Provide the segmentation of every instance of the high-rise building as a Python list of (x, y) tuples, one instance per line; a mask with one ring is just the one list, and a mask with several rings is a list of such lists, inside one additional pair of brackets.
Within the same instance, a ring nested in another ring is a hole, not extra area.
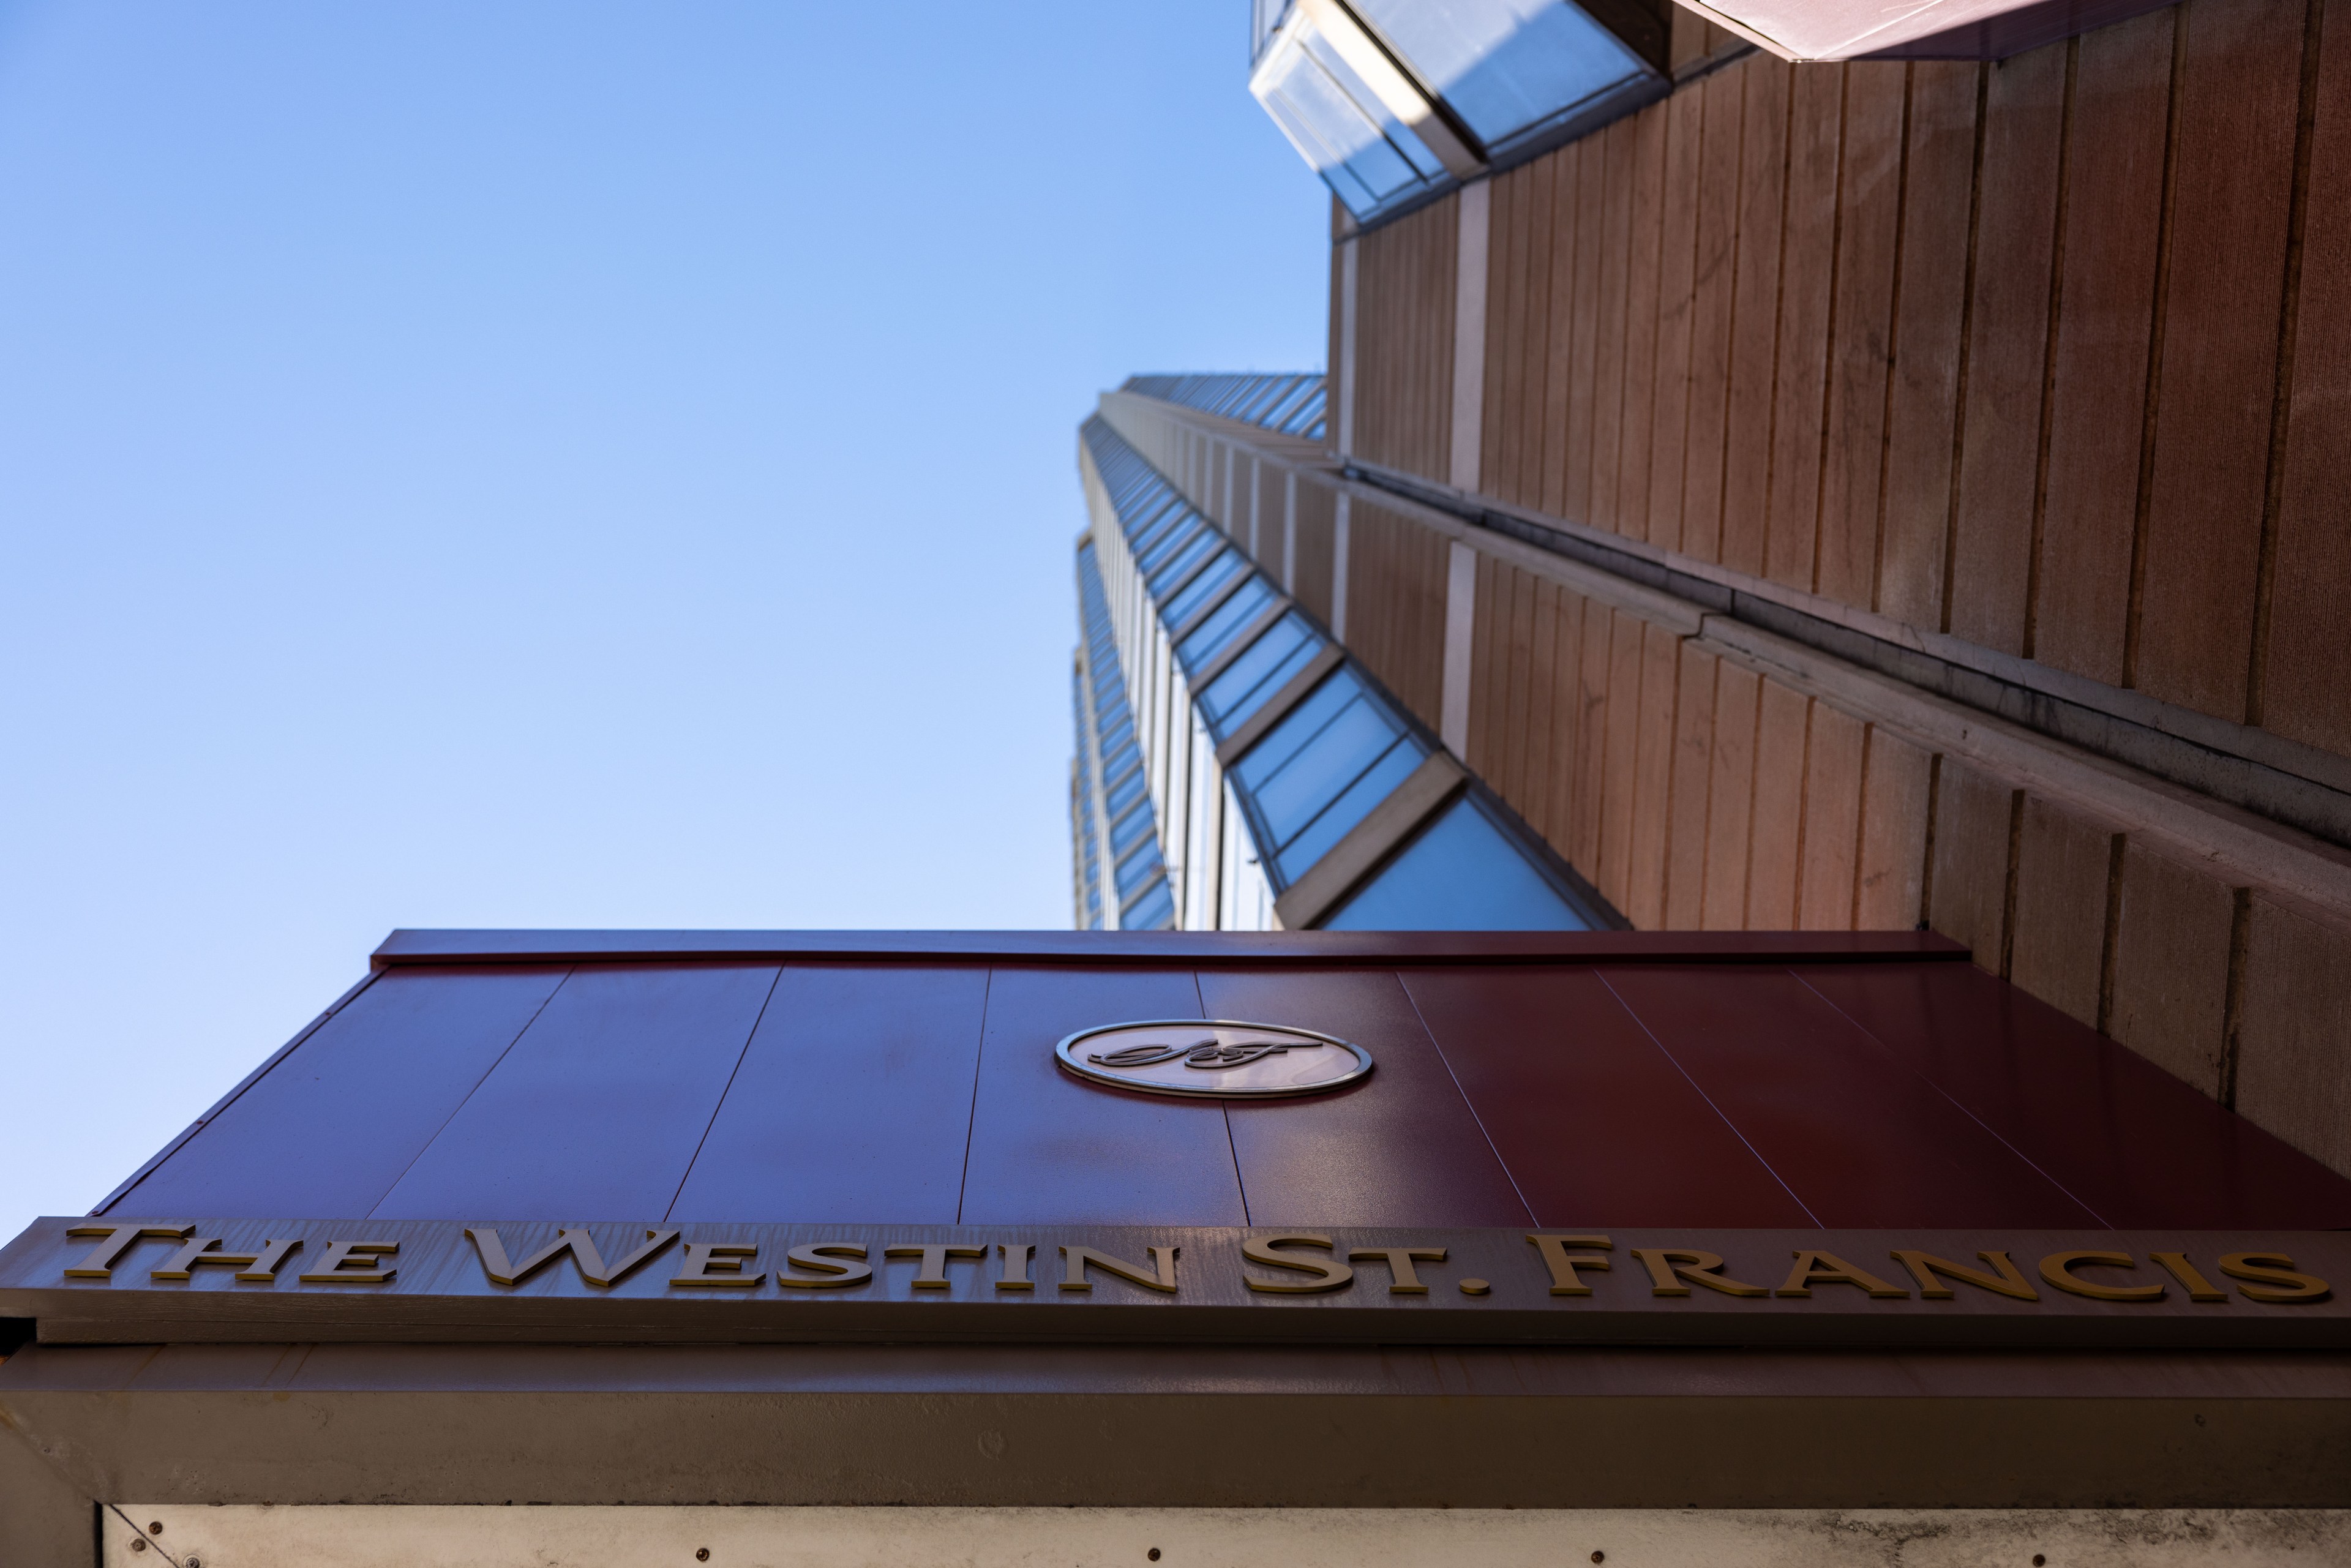
[[(1141, 376), (1102, 397), (1078, 445), (1092, 543), (1127, 678), (1173, 895), (1165, 917), (1184, 927), (1618, 925), (1640, 930), (1932, 929), (1967, 944), (1977, 962), (2345, 1172), (2351, 1163), (2351, 559), (2336, 455), (2351, 447), (2350, 46), (2304, 0), (1870, 12), (1832, 5), (1682, 7), (1263, 0), (1256, 11), (1251, 89), (1333, 191), (1328, 390), (1316, 422), (1282, 417), (1300, 378)], [(1297, 731), (1353, 725), (1327, 767)]]

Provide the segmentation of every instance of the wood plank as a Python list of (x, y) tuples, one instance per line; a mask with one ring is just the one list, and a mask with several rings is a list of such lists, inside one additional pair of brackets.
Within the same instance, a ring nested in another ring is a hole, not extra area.
[(1113, 1020), (1203, 1018), (1199, 989), (1189, 969), (1016, 967), (998, 968), (991, 977), (959, 1224), (1089, 1223), (1232, 1226), (1249, 1222), (1221, 1102), (1144, 1094), (1082, 1081), (1059, 1068), (1051, 1043), (1079, 1030)]
[(1661, 197), (1657, 342), (1654, 372), (1646, 536), (1649, 542), (1671, 552), (1682, 550), (1688, 421), (1693, 388), (1698, 192), (1702, 164), (1705, 88), (1677, 93), (1661, 107), (1667, 121), (1667, 148)]
[(2108, 1029), (2115, 1039), (2204, 1093), (2217, 1098), (2222, 1091), (2226, 1006), (2235, 895), (2228, 884), (2206, 872), (2174, 861), (2126, 840), (2121, 862), (2113, 984)]
[(1696, 929), (1700, 925), (1705, 882), (1708, 798), (1711, 771), (1718, 657), (1685, 640), (1679, 646), (1674, 759), (1671, 771), (1668, 834), (1661, 929)]
[(1546, 832), (1555, 848), (1589, 880), (1595, 867), (1586, 856), (1581, 834), (1583, 772), (1582, 658), (1587, 600), (1563, 589), (1558, 596), (1559, 624), (1555, 632), (1550, 796), (1545, 816)]
[(1866, 738), (1855, 924), (1857, 930), (1908, 930), (1923, 921), (1922, 894), (1928, 838), (1932, 758), (1925, 751), (1873, 725)]
[(1477, 557), (1470, 661), (1469, 710), (1465, 753), (1460, 760), (1473, 772), (1491, 781), (1500, 778), (1499, 759), (1504, 748), (1505, 728), (1497, 716), (1507, 712), (1508, 669), (1498, 650), (1507, 645), (1495, 631), (1498, 620), (1506, 611), (1508, 587), (1498, 576), (1508, 570), (1481, 551)]
[(1868, 727), (1861, 720), (1815, 701), (1811, 716), (1802, 804), (1802, 844), (1795, 925), (1800, 929), (1851, 929), (1854, 925), (1863, 781)]
[(1570, 860), (1596, 884), (1601, 881), (1604, 842), (1603, 823), (1611, 681), (1611, 638), (1613, 612), (1604, 603), (1587, 601), (1583, 617), (1579, 662), (1578, 762), (1573, 829), (1575, 852)]
[(1759, 711), (1745, 925), (1757, 931), (1794, 929), (1799, 872), (1799, 850), (1806, 789), (1805, 768), (1812, 699), (1776, 680), (1763, 680)]
[(1729, 390), (1736, 256), (1741, 196), (1740, 149), (1744, 87), (1750, 76), (1770, 68), (1752, 59), (1708, 77), (1698, 89), (1705, 106), (1698, 201), (1697, 248), (1690, 320), (1690, 370), (1678, 549), (1706, 562), (1720, 559), (1725, 435)]
[(380, 1218), (496, 1218), (550, 1214), (652, 1218), (667, 1213), (721, 1103), (779, 972), (778, 964), (611, 964), (580, 965), (368, 1216)]
[(2014, 791), (2007, 783), (1946, 757), (1942, 760), (1936, 793), (1928, 920), (1933, 930), (1970, 946), (1976, 964), (1992, 974), (2003, 973), (2006, 946), (2006, 901), (2012, 841)]
[(1755, 783), (1756, 736), (1761, 679), (1754, 672), (1725, 661), (1718, 672), (1708, 800), (1704, 885), (1699, 925), (1706, 930), (1744, 929), (1750, 841)]
[(1764, 567), (1764, 535), (1771, 457), (1774, 376), (1777, 354), (1793, 66), (1760, 53), (1743, 67), (1747, 80), (1743, 112), (1723, 471), (1719, 502), (1719, 548), (1713, 559), (1733, 570), (1760, 576)]
[(1834, 288), (1839, 267), (1838, 204), (1848, 67), (1814, 64), (1795, 70), (1791, 108), (1783, 264), (1763, 559), (1764, 576), (1807, 592), (1814, 586)]
[(2182, 12), (2185, 39), (2160, 378), (2131, 685), (2153, 696), (2233, 721), (2245, 718), (2299, 103), (2282, 85), (2298, 78), (2306, 7), (2290, 0), (2200, 0)]
[(2163, 199), (2162, 185), (2177, 7), (2084, 35), (2076, 60), (2073, 134), (2065, 152), (2068, 170), (2060, 316), (2052, 380), (2046, 498), (2027, 654), (2042, 663), (2118, 685), (2124, 672), (2147, 366)]
[(2262, 652), (2259, 723), (2288, 737), (2342, 755), (2351, 753), (2351, 529), (2342, 526), (2342, 479), (2351, 466), (2351, 6), (2337, 6), (2325, 14), (2294, 340), (2290, 421), (2284, 445), (2267, 645)]
[(1547, 288), (1549, 328), (1541, 406), (1541, 434), (1537, 484), (1530, 489), (1538, 508), (1552, 516), (1561, 516), (1563, 501), (1569, 412), (1576, 340), (1575, 277), (1578, 254), (1589, 245), (1588, 228), (1581, 220), (1586, 142), (1580, 140), (1558, 150), (1550, 159), (1556, 178), (1552, 193), (1551, 263)]
[(1523, 385), (1523, 361), (1520, 353), (1526, 236), (1524, 232), (1525, 172), (1523, 167), (1493, 176), (1490, 181), (1489, 247), (1493, 268), (1488, 300), (1487, 385), (1480, 468), (1480, 489), (1500, 499), (1510, 499), (1510, 474), (1516, 449), (1516, 433), (1510, 421)]
[(1641, 931), (1662, 926), (1673, 767), (1676, 760), (1679, 637), (1665, 627), (1643, 622), (1640, 649), (1641, 664), (1626, 892), (1621, 912)]
[(132, 1216), (319, 1214), (362, 1216), (370, 1213), (535, 1019), (569, 971), (567, 965), (396, 967), (381, 975), (224, 1107), (110, 1208)]
[(1569, 353), (1569, 388), (1560, 471), (1561, 489), (1556, 514), (1581, 522), (1590, 523), (1594, 408), (1599, 358), (1601, 273), (1604, 239), (1612, 237), (1608, 226), (1609, 142), (1604, 134), (1586, 137), (1578, 142), (1580, 174), (1575, 216), (1574, 267), (1572, 287), (1573, 329)]
[(1506, 610), (1504, 654), (1509, 665), (1507, 697), (1509, 703), (1500, 772), (1514, 798), (1523, 798), (1531, 770), (1527, 745), (1531, 728), (1530, 651), (1532, 634), (1533, 580), (1531, 573), (1513, 570), (1510, 574), (1510, 591)]
[(1634, 119), (1613, 122), (1603, 134), (1603, 161), (1606, 169), (1604, 211), (1599, 225), (1598, 299), (1591, 433), (1590, 481), (1583, 516), (1593, 526), (1622, 532), (1618, 497), (1627, 343), (1627, 270), (1633, 231), (1632, 197), (1637, 172)]
[(1630, 538), (1645, 540), (1649, 535), (1650, 465), (1656, 411), (1665, 190), (1663, 186), (1670, 109), (1661, 102), (1644, 110), (1633, 119), (1633, 175), (1628, 212), (1629, 243), (1621, 418), (1612, 528)]
[(1526, 371), (1518, 413), (1520, 444), (1514, 471), (1517, 502), (1531, 507), (1541, 507), (1547, 427), (1544, 412), (1550, 387), (1551, 337), (1555, 308), (1552, 285), (1554, 252), (1558, 246), (1556, 221), (1558, 172), (1561, 155), (1555, 152), (1529, 165), (1531, 201), (1527, 221), (1531, 231), (1526, 290), (1526, 312), (1521, 326)]
[(1892, 305), (1900, 222), (1907, 68), (1895, 62), (1861, 62), (1847, 65), (1845, 125), (1838, 192), (1838, 240), (1817, 557), (1812, 591), (1844, 603), (1869, 609), (1873, 602), (1893, 337)]
[[(674, 1223), (782, 1215), (811, 1221), (953, 1225), (959, 1207), (988, 975), (984, 966), (924, 967), (797, 963), (786, 966), (666, 1219)], [(788, 1105), (793, 1124), (790, 1136), (778, 1136), (777, 1112)], [(872, 1136), (878, 1124), (893, 1131), (886, 1142)]]
[(1611, 904), (1623, 912), (1628, 907), (1635, 803), (1638, 786), (1638, 737), (1642, 724), (1644, 621), (1621, 609), (1612, 613), (1601, 806), (1602, 833), (1597, 885)]
[(2069, 46), (2059, 42), (2002, 62), (1991, 75), (1986, 110), (1981, 193), (1967, 358), (1967, 387), (1948, 629), (1955, 634), (2015, 656), (2023, 653), (2055, 246)]
[(1975, 64), (1921, 62), (1911, 67), (1909, 128), (1896, 287), (1896, 326), (1876, 609), (1898, 621), (1928, 630), (1941, 630), (1953, 468), (1952, 461), (1980, 88), (1984, 68)]
[(2337, 1171), (2351, 1175), (2351, 1053), (2343, 1043), (2351, 1038), (2351, 926), (2255, 894), (2250, 903), (2235, 1073), (2235, 1108), (2248, 1119)]
[[(1324, 1030), (1364, 1045), (1374, 1054), (1382, 1092), (1327, 1094), (1286, 1101), (1227, 1102), (1232, 1159), (1239, 1172), (1250, 1225), (1288, 1227), (1433, 1225), (1459, 1214), (1457, 1223), (1518, 1226), (1532, 1219), (1456, 1079), (1394, 971), (1373, 969), (1315, 970), (1286, 967), (1278, 972), (1203, 970), (1196, 977), (1209, 1016)], [(1396, 1150), (1426, 1151), (1426, 1160), (1398, 1161)]]
[(1548, 813), (1553, 772), (1561, 764), (1555, 750), (1558, 705), (1556, 680), (1557, 644), (1561, 622), (1560, 590), (1550, 580), (1536, 579), (1533, 585), (1531, 641), (1526, 661), (1528, 675), (1526, 774), (1518, 780), (1519, 796), (1511, 801), (1538, 831), (1557, 843), (1562, 839)]
[(2015, 984), (2091, 1028), (2099, 1026), (2114, 831), (2111, 824), (2028, 793), (2020, 827), (2011, 977)]

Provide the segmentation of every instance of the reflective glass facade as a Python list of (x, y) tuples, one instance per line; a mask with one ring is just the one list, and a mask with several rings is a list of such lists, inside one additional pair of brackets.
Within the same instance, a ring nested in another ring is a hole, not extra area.
[[(1615, 917), (1389, 696), (1225, 529), (1192, 504), (1099, 415), (1082, 427), (1082, 463), (1093, 528), (1079, 548), (1081, 605), (1089, 643), (1079, 663), (1095, 673), (1092, 708), (1081, 698), (1079, 778), (1092, 766), (1102, 775), (1102, 863), (1120, 864), (1122, 824), (1144, 843), (1143, 818), (1154, 821), (1165, 863), (1149, 911), (1185, 929), (1268, 929), (1276, 925), (1406, 929), (1576, 929), (1616, 924)], [(1137, 377), (1123, 388), (1265, 423), (1299, 416), (1298, 390), (1273, 386), (1319, 377)], [(1086, 753), (1085, 725), (1110, 731), (1102, 673), (1121, 671), (1128, 683), (1119, 735), (1133, 731), (1137, 764), (1094, 763)], [(1113, 876), (1113, 897), (1134, 900), (1121, 924), (1137, 925), (1146, 878), (1138, 873), (1131, 890)]]
[(1358, 220), (1373, 217), (1638, 107), (1663, 90), (1662, 26), (1641, 6), (1604, 5), (1599, 9), (1625, 33), (1572, 0), (1333, 0), (1311, 5), (1258, 0), (1252, 9), (1251, 91), (1293, 145)]
[(1131, 376), (1121, 389), (1320, 443), (1326, 438), (1326, 377), (1318, 373), (1293, 374), (1156, 374)]
[(1075, 924), (1081, 929), (1151, 929), (1172, 925), (1174, 908), (1141, 753), (1093, 547), (1089, 539), (1078, 547), (1077, 572), (1081, 642), (1073, 664), (1072, 695), (1077, 748), (1072, 766), (1070, 805), (1073, 841)]

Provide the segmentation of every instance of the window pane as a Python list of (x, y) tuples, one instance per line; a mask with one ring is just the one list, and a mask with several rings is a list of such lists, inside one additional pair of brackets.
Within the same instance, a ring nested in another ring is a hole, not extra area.
[[(1326, 48), (1308, 27), (1301, 27), (1271, 51), (1251, 88), (1299, 152), (1359, 216), (1395, 196), (1415, 189), (1441, 170), (1418, 139), (1391, 118), (1368, 89)], [(1431, 166), (1426, 171), (1415, 167), (1414, 153)]]
[(1401, 737), (1319, 815), (1281, 850), (1277, 862), (1285, 881), (1293, 881), (1324, 855), (1414, 771), (1423, 759), (1418, 745)]
[(1105, 811), (1114, 820), (1135, 801), (1144, 788), (1144, 776), (1138, 768), (1114, 789), (1109, 791), (1105, 798)]
[(1589, 928), (1588, 924), (1472, 800), (1465, 797), (1449, 808), (1323, 924), (1330, 929), (1369, 930), (1573, 930)]
[(1185, 545), (1172, 553), (1162, 565), (1150, 572), (1147, 585), (1155, 597), (1222, 544), (1221, 537), (1213, 530), (1203, 528)]
[(1294, 757), (1254, 790), (1257, 805), (1277, 845), (1286, 845), (1319, 812), (1379, 758), (1397, 738), (1398, 727), (1373, 704), (1359, 697), (1334, 716)]
[(1120, 925), (1123, 929), (1164, 929), (1172, 927), (1174, 914), (1172, 892), (1164, 878), (1135, 901), (1121, 916)]
[(1146, 803), (1138, 803), (1113, 826), (1111, 839), (1113, 852), (1122, 851), (1149, 831), (1153, 825), (1153, 815)]
[[(1217, 655), (1228, 642), (1266, 611), (1275, 599), (1273, 591), (1261, 576), (1238, 589), (1186, 638), (1177, 652), (1187, 669), (1198, 667)], [(1171, 615), (1170, 620), (1180, 625), (1181, 619)]]
[(1185, 547), (1187, 541), (1197, 538), (1206, 523), (1189, 512), (1175, 527), (1138, 549), (1137, 567), (1146, 574)]
[(1565, 112), (1626, 79), (1648, 73), (1626, 47), (1579, 8), (1562, 0), (1357, 0), (1356, 8), (1488, 146)]
[(1184, 590), (1167, 603), (1163, 612), (1164, 622), (1172, 630), (1179, 628), (1219, 589), (1247, 569), (1239, 551), (1226, 549), (1217, 559), (1193, 578)]
[(1294, 612), (1273, 625), (1207, 686), (1198, 701), (1204, 714), (1222, 737), (1233, 731), (1312, 659), (1322, 644)]
[(1352, 672), (1343, 666), (1322, 683), (1237, 764), (1236, 774), (1244, 789), (1254, 790), (1306, 745), (1336, 714), (1353, 701), (1363, 689)]
[(1146, 840), (1132, 852), (1118, 866), (1114, 874), (1114, 880), (1122, 900), (1128, 896), (1152, 876), (1157, 874), (1161, 867), (1161, 859), (1152, 841)]

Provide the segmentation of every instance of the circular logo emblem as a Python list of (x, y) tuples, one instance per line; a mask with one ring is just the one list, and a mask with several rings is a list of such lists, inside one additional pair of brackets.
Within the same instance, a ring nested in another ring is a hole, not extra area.
[(1271, 1098), (1322, 1092), (1364, 1077), (1374, 1066), (1370, 1053), (1357, 1045), (1311, 1030), (1228, 1020), (1139, 1020), (1083, 1030), (1061, 1040), (1054, 1051), (1062, 1066), (1086, 1079), (1149, 1092), (1214, 1098)]

